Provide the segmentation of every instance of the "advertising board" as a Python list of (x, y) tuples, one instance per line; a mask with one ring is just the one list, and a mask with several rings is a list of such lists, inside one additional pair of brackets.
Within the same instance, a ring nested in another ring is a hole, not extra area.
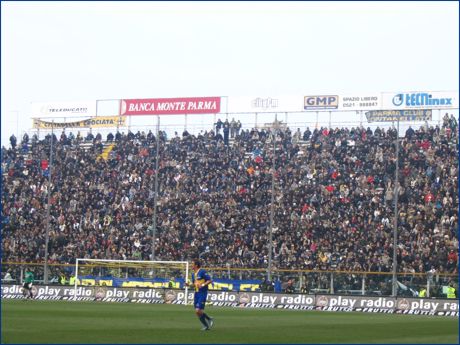
[[(209, 290), (207, 300), (208, 304), (216, 306), (225, 306), (245, 308), (289, 309), (330, 311), (380, 313), (443, 316), (459, 317), (459, 299), (398, 298), (390, 297), (329, 295), (283, 294), (252, 292), (214, 291)], [(37, 300), (59, 300), (146, 303), (185, 304), (185, 289), (121, 288), (96, 286), (88, 287), (79, 287), (75, 290), (73, 286), (58, 286), (37, 285), (32, 288)], [(1, 285), (1, 298), (8, 299), (23, 299), (21, 285)], [(193, 292), (189, 291), (187, 297), (189, 301), (193, 301)]]

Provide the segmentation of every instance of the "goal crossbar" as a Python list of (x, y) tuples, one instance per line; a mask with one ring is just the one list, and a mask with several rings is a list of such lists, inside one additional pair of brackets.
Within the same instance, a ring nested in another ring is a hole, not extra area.
[[(185, 269), (185, 283), (187, 282), (189, 273), (189, 261), (153, 261), (131, 260), (98, 259), (91, 259), (77, 258), (75, 268), (75, 283), (74, 287), (76, 296), (78, 285), (78, 278), (79, 266), (84, 266), (80, 263), (84, 262), (90, 265), (83, 265), (86, 267), (90, 266), (95, 267), (100, 266), (96, 264), (104, 264), (105, 267), (112, 267), (110, 268), (118, 267), (154, 268), (161, 269), (167, 268), (180, 269)], [(187, 284), (184, 284), (185, 288), (185, 304), (187, 304), (188, 288)]]

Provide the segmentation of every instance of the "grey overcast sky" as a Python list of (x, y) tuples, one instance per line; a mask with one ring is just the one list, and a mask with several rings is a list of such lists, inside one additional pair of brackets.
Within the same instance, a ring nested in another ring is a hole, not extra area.
[(35, 102), (133, 98), (182, 97), (195, 96), (238, 96), (315, 94), (359, 91), (372, 92), (407, 90), (459, 90), (459, 2), (168, 2), (34, 2), (1, 2), (1, 107), (2, 145), (6, 145), (11, 134), (20, 134), (31, 128), (30, 103)]

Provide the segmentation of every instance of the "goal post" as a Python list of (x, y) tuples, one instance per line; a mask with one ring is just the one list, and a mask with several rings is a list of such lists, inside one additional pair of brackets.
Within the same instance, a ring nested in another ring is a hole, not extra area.
[(137, 286), (142, 286), (148, 288), (163, 288), (168, 287), (168, 281), (174, 280), (176, 285), (172, 288), (184, 288), (185, 292), (184, 303), (188, 305), (188, 291), (189, 261), (153, 261), (131, 260), (95, 259), (76, 258), (75, 270), (74, 296), (77, 295), (78, 286), (98, 285), (99, 286), (115, 286), (122, 283), (122, 287)]

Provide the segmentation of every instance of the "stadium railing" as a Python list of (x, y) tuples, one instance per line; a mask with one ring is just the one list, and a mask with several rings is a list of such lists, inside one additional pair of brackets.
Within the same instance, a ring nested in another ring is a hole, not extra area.
[[(338, 294), (376, 296), (390, 296), (392, 292), (392, 272), (333, 271), (322, 271), (277, 269), (273, 271), (272, 275), (275, 287), (274, 292), (284, 292), (289, 280), (294, 283), (294, 293)], [(398, 296), (417, 297), (422, 288), (427, 290), (427, 297), (445, 297), (447, 287), (450, 282), (458, 282), (458, 273), (442, 273), (438, 272), (418, 273), (411, 273), (403, 272), (397, 274)], [(266, 269), (255, 269), (224, 267), (226, 268), (213, 267), (207, 269), (215, 281), (232, 280), (236, 282), (240, 280), (250, 280), (257, 283), (250, 285), (242, 285), (246, 291), (259, 291), (263, 288), (262, 284), (266, 279), (267, 274)], [(26, 268), (31, 268), (34, 273), (36, 284), (43, 284), (44, 263), (18, 263), (2, 262), (2, 283), (22, 284)], [(59, 284), (59, 277), (63, 274), (69, 276), (74, 273), (75, 266), (71, 264), (49, 264), (49, 284)], [(14, 281), (5, 281), (4, 276), (8, 271)], [(159, 271), (158, 278), (171, 278), (166, 275), (163, 277)], [(222, 289), (223, 284), (216, 284), (216, 289)], [(240, 286), (240, 284), (231, 284), (235, 286)]]

